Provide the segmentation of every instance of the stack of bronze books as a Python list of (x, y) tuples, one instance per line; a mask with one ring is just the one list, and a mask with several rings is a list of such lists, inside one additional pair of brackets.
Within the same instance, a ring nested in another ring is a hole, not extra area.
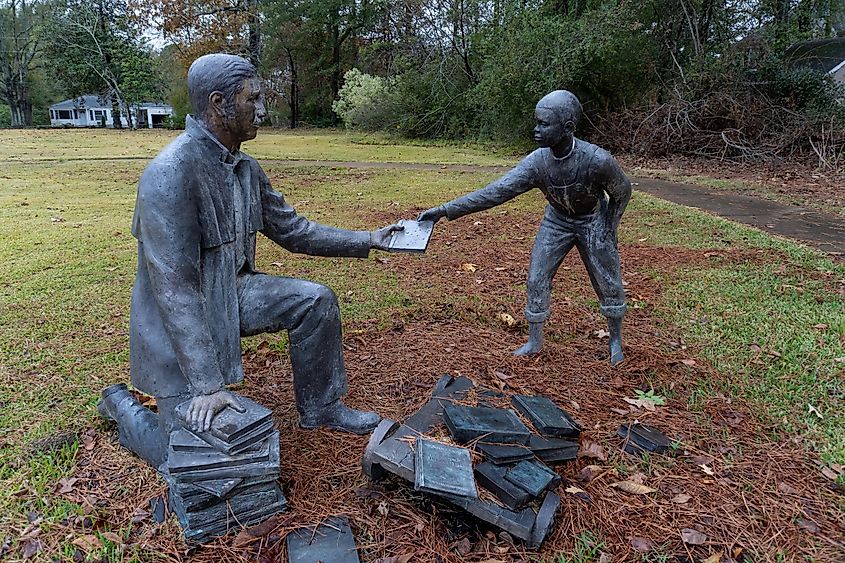
[(274, 429), (270, 411), (258, 404), (243, 397), (238, 397), (246, 412), (241, 413), (227, 407), (215, 417), (209, 430), (205, 432), (191, 430), (185, 422), (185, 415), (189, 402), (177, 406), (177, 417), (184, 426), (171, 432), (169, 447), (166, 478), (168, 482), (170, 505), (183, 528), (186, 540), (192, 543), (202, 543), (233, 530), (258, 523), (286, 508), (287, 502), (277, 483), (280, 471), (279, 433)]

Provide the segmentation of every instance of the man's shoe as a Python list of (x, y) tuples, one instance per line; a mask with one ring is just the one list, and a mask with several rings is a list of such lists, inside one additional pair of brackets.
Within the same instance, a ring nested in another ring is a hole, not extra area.
[(118, 383), (107, 387), (102, 391), (100, 401), (98, 401), (97, 408), (99, 414), (108, 420), (115, 421), (116, 405), (127, 396), (132, 397), (126, 385), (122, 383)]
[(374, 412), (352, 409), (338, 400), (319, 411), (300, 416), (300, 427), (304, 429), (315, 429), (321, 427), (326, 427), (361, 435), (371, 432), (381, 421), (381, 417)]

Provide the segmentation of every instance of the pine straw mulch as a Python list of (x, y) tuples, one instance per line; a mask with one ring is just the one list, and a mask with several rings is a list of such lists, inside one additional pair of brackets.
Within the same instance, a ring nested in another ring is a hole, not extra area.
[[(661, 296), (662, 285), (646, 272), (658, 271), (664, 278), (677, 268), (706, 264), (711, 260), (764, 261), (778, 258), (745, 251), (708, 252), (626, 245), (621, 251), (631, 307), (625, 325), (626, 361), (615, 370), (608, 365), (603, 320), (588, 300), (593, 294), (576, 253), (569, 257), (558, 275), (544, 353), (532, 359), (514, 358), (509, 353), (525, 340), (524, 322), (509, 327), (500, 312), (520, 320), (528, 256), (537, 217), (504, 213), (440, 226), (427, 256), (380, 255), (378, 266), (395, 273), (410, 299), (387, 326), (372, 320), (346, 326), (345, 353), (350, 382), (349, 404), (401, 421), (425, 403), (436, 380), (444, 373), (471, 377), (477, 384), (510, 392), (547, 394), (584, 424), (581, 458), (557, 469), (564, 478), (557, 524), (538, 556), (549, 561), (559, 552), (572, 552), (577, 536), (589, 530), (602, 540), (601, 561), (639, 560), (645, 556), (683, 561), (845, 561), (845, 518), (842, 489), (821, 475), (817, 458), (803, 450), (801, 443), (762, 421), (753, 407), (738, 399), (715, 394), (700, 398), (700, 407), (692, 413), (686, 404), (699, 381), (731, 377), (713, 371), (683, 344), (682, 329), (662, 328), (651, 311)], [(178, 561), (285, 561), (284, 537), (288, 531), (333, 515), (348, 515), (363, 561), (524, 561), (538, 558), (506, 535), (462, 515), (459, 511), (413, 492), (408, 484), (392, 478), (374, 485), (360, 473), (360, 459), (368, 438), (327, 431), (304, 431), (298, 428), (288, 359), (263, 346), (245, 356), (247, 383), (238, 391), (272, 408), (281, 434), (283, 488), (291, 504), (287, 513), (188, 553), (172, 518), (162, 526), (150, 522), (147, 501), (165, 490), (153, 471), (116, 445), (113, 431), (103, 426), (81, 451), (70, 490), (55, 496), (82, 504), (87, 515), (72, 518), (49, 537), (41, 537), (46, 555), (62, 541), (82, 540), (105, 526), (132, 530), (127, 537), (110, 536), (145, 560), (157, 558)], [(645, 460), (622, 453), (616, 428), (635, 419), (655, 425), (682, 444), (675, 456), (661, 455)], [(651, 411), (631, 406), (622, 399), (651, 386), (669, 396), (667, 405)], [(610, 484), (628, 479), (658, 490), (644, 495), (625, 493)], [(700, 531), (706, 538), (701, 545), (682, 541), (684, 529)], [(584, 493), (566, 492), (573, 485)]]

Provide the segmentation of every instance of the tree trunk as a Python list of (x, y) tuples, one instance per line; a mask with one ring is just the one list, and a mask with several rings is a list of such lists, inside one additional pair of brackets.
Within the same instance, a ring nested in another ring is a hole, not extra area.
[(113, 127), (116, 129), (123, 129), (120, 107), (116, 99), (112, 98), (112, 109)]
[(291, 113), (290, 120), (290, 129), (296, 129), (299, 125), (300, 114), (299, 99), (299, 87), (297, 66), (291, 50), (287, 48), (285, 48), (288, 58), (291, 75), (291, 79), (289, 103)]
[(332, 50), (331, 63), (332, 67), (331, 72), (331, 101), (337, 100), (340, 88), (341, 48), (341, 43), (339, 27), (336, 23), (331, 24)]
[(247, 7), (249, 19), (248, 30), (248, 43), (249, 59), (256, 68), (260, 68), (261, 56), (261, 35), (258, 0), (248, 0)]

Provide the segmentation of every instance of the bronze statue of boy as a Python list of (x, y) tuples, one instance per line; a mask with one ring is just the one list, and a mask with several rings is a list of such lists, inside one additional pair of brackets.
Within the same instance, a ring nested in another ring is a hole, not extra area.
[(306, 429), (322, 426), (365, 434), (381, 421), (377, 413), (353, 410), (340, 402), (348, 387), (342, 354), (340, 313), (334, 292), (322, 285), (301, 279), (266, 275), (255, 269), (256, 234), (260, 232), (290, 252), (324, 256), (366, 257), (372, 248), (385, 249), (392, 233), (402, 228), (395, 225), (371, 232), (339, 229), (310, 221), (296, 213), (280, 192), (275, 191), (257, 161), (239, 150), (241, 143), (254, 138), (266, 113), (257, 72), (250, 62), (234, 55), (214, 54), (201, 57), (192, 64), (187, 79), (193, 117), (188, 116), (185, 130), (146, 167), (139, 184), (132, 233), (138, 239), (138, 267), (130, 311), (130, 372), (134, 387), (157, 398), (158, 414), (142, 406), (121, 383), (105, 389), (98, 410), (118, 423), (120, 442), (156, 467), (166, 460), (166, 449), (177, 405), (188, 400), (187, 421), (194, 430), (207, 431), (214, 416), (226, 407), (242, 410), (237, 399), (225, 386), (243, 380), (240, 336), (287, 330), (300, 425)]
[(418, 220), (437, 221), (444, 217), (452, 220), (468, 214), (492, 208), (536, 187), (542, 191), (548, 202), (531, 255), (527, 285), (527, 303), (525, 315), (529, 325), (529, 338), (527, 343), (515, 351), (515, 355), (537, 354), (543, 345), (543, 325), (549, 316), (550, 298), (552, 280), (565, 256), (574, 246), (578, 249), (600, 303), (600, 310), (608, 320), (610, 336), (609, 348), (611, 365), (623, 362), (621, 329), (626, 308), (617, 247), (617, 228), (631, 196), (631, 184), (613, 157), (603, 149), (575, 137), (574, 132), (581, 115), (581, 105), (576, 96), (566, 90), (556, 90), (543, 97), (536, 106), (534, 137), (539, 147), (503, 177), (480, 189), (422, 213)]

